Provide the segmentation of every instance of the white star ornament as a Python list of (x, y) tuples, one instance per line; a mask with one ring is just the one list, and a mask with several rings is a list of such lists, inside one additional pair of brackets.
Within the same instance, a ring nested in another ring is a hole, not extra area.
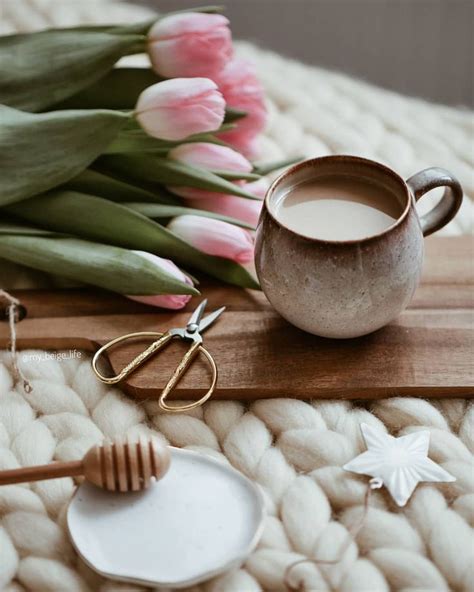
[(405, 505), (419, 482), (451, 482), (457, 479), (428, 457), (430, 431), (419, 431), (397, 438), (376, 429), (368, 424), (362, 423), (361, 430), (368, 449), (343, 466), (344, 470), (379, 478), (387, 488), (395, 501), (400, 507)]

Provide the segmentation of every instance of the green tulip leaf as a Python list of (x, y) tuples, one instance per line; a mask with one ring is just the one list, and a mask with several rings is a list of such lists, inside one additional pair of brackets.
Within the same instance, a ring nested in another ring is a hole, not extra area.
[[(126, 184), (127, 188), (131, 186), (135, 187), (146, 192), (148, 196), (138, 200), (139, 201), (156, 203), (157, 201), (174, 205), (182, 205), (182, 198), (171, 193), (168, 189), (161, 185), (154, 183), (150, 183), (127, 176), (127, 171), (122, 169), (112, 170), (104, 166), (99, 160), (94, 162), (93, 166), (93, 170), (119, 182)], [(130, 198), (125, 198), (125, 191), (119, 190), (115, 197), (108, 194), (103, 196), (113, 201), (130, 201)], [(90, 193), (94, 195), (101, 195), (87, 190), (86, 193)]]
[(55, 238), (32, 236), (0, 234), (0, 257), (38, 270), (125, 294), (132, 295), (177, 294), (198, 294), (198, 290), (162, 271), (145, 258), (131, 251), (113, 246), (100, 244), (73, 238)]
[(123, 130), (104, 151), (104, 155), (128, 153), (140, 153), (147, 152), (152, 154), (165, 156), (170, 149), (167, 143), (161, 140), (148, 135), (144, 131), (140, 133), (132, 132)]
[(0, 105), (0, 182), (0, 206), (13, 203), (50, 189), (67, 181), (77, 175), (86, 168), (98, 157), (117, 134), (129, 115), (116, 111), (61, 111), (38, 114), (28, 113)]
[(62, 186), (65, 188), (79, 192), (97, 196), (118, 202), (126, 202), (130, 201), (143, 202), (154, 204), (171, 204), (179, 205), (179, 200), (164, 188), (156, 187), (153, 191), (149, 191), (110, 176), (92, 169), (88, 168)]
[(112, 172), (121, 170), (126, 171), (127, 176), (140, 182), (161, 184), (167, 186), (187, 186), (215, 192), (229, 194), (256, 200), (260, 199), (240, 186), (218, 176), (207, 170), (190, 166), (172, 159), (153, 155), (141, 154), (116, 154), (99, 158), (99, 166), (103, 166)]
[[(140, 152), (150, 152), (159, 155), (165, 156), (172, 149), (183, 143), (183, 141), (177, 141), (173, 142), (159, 139), (150, 136), (141, 128), (131, 129), (122, 129), (112, 143), (107, 148), (103, 154), (114, 154)], [(194, 143), (199, 142), (212, 143), (222, 145), (227, 145), (221, 140), (214, 135), (209, 133), (202, 133), (193, 135), (186, 138), (185, 143)]]
[(59, 234), (45, 229), (28, 226), (14, 222), (11, 222), (0, 222), (0, 235), (15, 235), (36, 236), (57, 237)]
[(56, 190), (4, 208), (7, 212), (41, 227), (78, 236), (90, 240), (123, 247), (130, 249), (147, 251), (173, 260), (184, 266), (191, 266), (224, 281), (248, 288), (258, 288), (256, 281), (243, 267), (229, 260), (205, 254), (193, 247), (164, 227), (140, 213), (120, 204), (94, 196), (68, 191)]
[(111, 70), (93, 84), (54, 106), (55, 109), (78, 109), (91, 108), (120, 109), (129, 110), (135, 107), (139, 94), (146, 88), (162, 80), (162, 79), (149, 68), (132, 68), (118, 67)]
[(182, 215), (193, 215), (220, 220), (237, 226), (251, 230), (255, 230), (255, 227), (241, 220), (231, 217), (212, 212), (182, 206), (166, 205), (151, 203), (128, 202), (123, 204), (127, 207), (132, 209), (152, 219), (168, 219)]
[[(105, 32), (112, 34), (119, 35), (126, 35), (135, 34), (146, 35), (150, 29), (159, 17), (157, 14), (154, 18), (139, 22), (126, 25), (113, 25), (102, 27)], [(93, 31), (97, 29), (95, 27), (90, 25), (89, 30)], [(95, 26), (100, 30), (101, 26), (100, 25)], [(88, 28), (86, 25), (83, 30)]]
[[(90, 24), (71, 26), (49, 28), (40, 32), (92, 32), (111, 33), (119, 35), (122, 34), (133, 34), (131, 33), (145, 35), (158, 18), (158, 14), (155, 18), (146, 21), (142, 21), (128, 25), (110, 24)], [(25, 33), (20, 33), (18, 34), (9, 35), (10, 38), (17, 37)]]
[(126, 35), (117, 35), (99, 31), (77, 31), (72, 30), (50, 30), (34, 33), (0, 37), (0, 103), (28, 111), (41, 111), (71, 96), (92, 84), (107, 73), (121, 57), (144, 50), (145, 46), (145, 36), (136, 34)]

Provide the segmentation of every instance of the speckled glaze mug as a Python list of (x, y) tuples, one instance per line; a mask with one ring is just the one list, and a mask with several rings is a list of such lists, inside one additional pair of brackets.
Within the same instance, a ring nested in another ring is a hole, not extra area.
[[(455, 215), (462, 203), (462, 187), (452, 174), (442, 168), (429, 168), (414, 175), (405, 182), (397, 173), (382, 164), (358, 157), (341, 155), (323, 157), (305, 161), (290, 168), (274, 181), (267, 193), (257, 229), (255, 263), (262, 290), (276, 310), (293, 325), (316, 335), (333, 338), (352, 338), (373, 332), (393, 320), (409, 304), (420, 278), (424, 251), (423, 238), (446, 225)], [(329, 175), (357, 177), (380, 185), (398, 200), (402, 213), (395, 222), (381, 233), (358, 240), (332, 241), (309, 238), (286, 227), (276, 216), (276, 203), (295, 184)], [(427, 191), (440, 186), (447, 187), (440, 201), (429, 213), (419, 217), (414, 204)]]

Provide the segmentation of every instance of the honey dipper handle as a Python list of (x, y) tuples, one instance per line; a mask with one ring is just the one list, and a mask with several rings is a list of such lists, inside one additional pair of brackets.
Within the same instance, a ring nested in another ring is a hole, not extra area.
[(19, 483), (37, 481), (69, 476), (77, 476), (83, 474), (83, 461), (71, 461), (69, 462), (56, 462), (48, 464), (9, 470), (0, 471), (0, 485), (15, 484)]

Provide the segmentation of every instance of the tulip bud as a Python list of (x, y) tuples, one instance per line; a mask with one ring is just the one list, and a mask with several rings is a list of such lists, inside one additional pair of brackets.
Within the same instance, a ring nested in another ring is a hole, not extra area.
[(213, 171), (249, 172), (253, 169), (251, 163), (243, 156), (238, 152), (228, 147), (216, 144), (200, 142), (194, 143), (182, 144), (169, 152), (168, 156), (173, 159), (189, 165)]
[[(249, 173), (253, 168), (250, 162), (242, 155), (229, 147), (208, 143), (191, 143), (189, 144), (183, 144), (169, 152), (169, 157), (189, 165), (212, 171), (224, 171)], [(168, 186), (170, 190), (179, 196), (190, 199), (204, 199), (208, 198), (212, 199), (223, 196), (223, 194), (202, 189), (180, 186)]]
[[(191, 298), (191, 295), (181, 295), (159, 294), (157, 295), (140, 296), (130, 295), (126, 296), (130, 299), (150, 305), (175, 310), (183, 308)], [(142, 251), (132, 251), (145, 258), (152, 263), (158, 268), (164, 272), (192, 286), (192, 282), (172, 261), (162, 258), (150, 253)]]
[[(240, 220), (256, 227), (262, 207), (262, 201), (252, 200), (231, 195), (218, 194), (210, 195), (208, 196), (190, 200), (187, 204), (191, 207), (224, 215)], [(254, 182), (248, 183), (243, 186), (251, 193), (263, 199), (270, 183), (264, 177)]]
[(161, 139), (174, 141), (181, 140), (193, 134), (214, 131), (221, 126), (225, 113), (225, 102), (215, 83), (207, 78), (176, 78), (157, 83), (144, 90), (139, 96), (135, 111), (136, 117), (142, 127), (149, 135)]
[(255, 137), (264, 129), (267, 119), (267, 112), (263, 88), (251, 63), (245, 60), (237, 58), (229, 62), (225, 68), (214, 78), (225, 99), (228, 106), (246, 112), (246, 116), (236, 121), (236, 128), (221, 134), (221, 138), (249, 157), (255, 156), (256, 150)]
[(233, 260), (238, 263), (243, 264), (250, 262), (254, 255), (254, 245), (252, 236), (248, 231), (223, 221), (191, 215), (184, 215), (174, 218), (168, 225), (168, 229), (199, 250), (207, 254)]
[(188, 12), (170, 15), (158, 20), (148, 32), (148, 52), (154, 69), (159, 75), (169, 78), (202, 76), (212, 78), (219, 73), (233, 54), (231, 35), (228, 19), (221, 15), (201, 13)]
[(251, 225), (252, 227), (256, 227), (262, 207), (262, 202), (230, 195), (220, 195), (216, 197), (207, 197), (190, 200), (187, 204), (190, 207), (215, 213), (231, 217)]

